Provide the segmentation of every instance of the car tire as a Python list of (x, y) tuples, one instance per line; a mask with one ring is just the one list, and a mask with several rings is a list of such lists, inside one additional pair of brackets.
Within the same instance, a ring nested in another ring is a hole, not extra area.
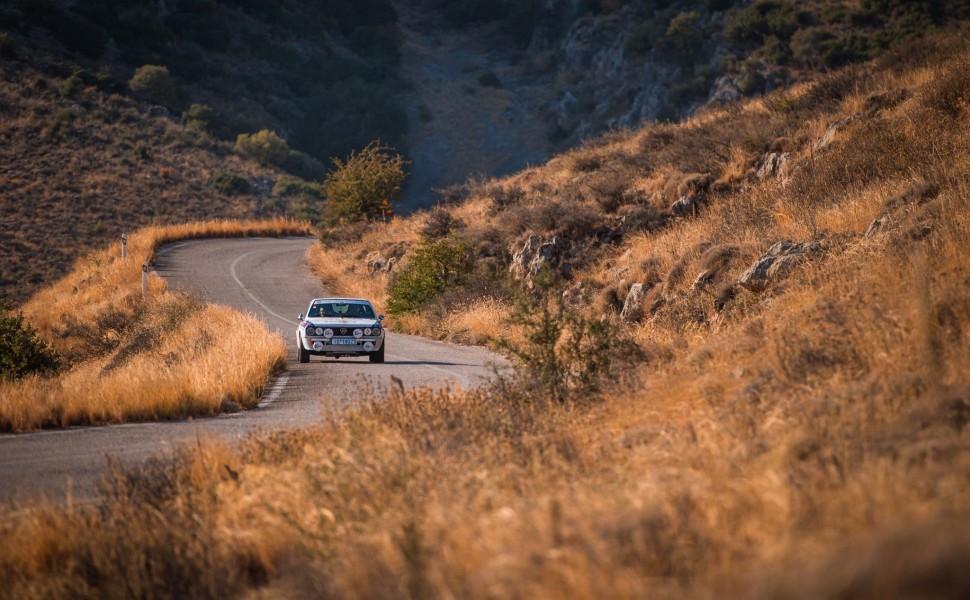
[(299, 363), (308, 363), (310, 358), (309, 352), (303, 346), (302, 342), (298, 341), (298, 357)]
[(378, 351), (370, 352), (368, 355), (369, 361), (373, 363), (385, 363), (385, 352), (386, 340)]

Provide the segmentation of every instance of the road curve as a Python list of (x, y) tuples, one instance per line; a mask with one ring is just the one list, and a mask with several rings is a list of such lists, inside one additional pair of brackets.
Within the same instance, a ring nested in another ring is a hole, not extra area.
[(393, 375), (407, 387), (452, 385), (466, 387), (475, 386), (506, 361), (486, 349), (442, 343), (416, 337), (388, 333), (385, 364), (372, 364), (366, 358), (325, 359), (312, 356), (310, 364), (297, 363), (294, 337), (298, 314), (304, 311), (310, 299), (326, 295), (322, 287), (305, 266), (303, 259), (312, 237), (197, 240), (172, 244), (159, 250), (155, 271), (167, 280), (170, 288), (201, 291), (211, 302), (229, 305), (263, 319), (271, 330), (280, 333), (289, 348), (288, 370), (271, 384), (257, 409), (218, 417), (181, 421), (78, 428), (24, 434), (0, 435), (0, 501), (21, 501), (42, 495), (59, 502), (65, 498), (68, 489), (76, 500), (92, 499), (107, 458), (135, 463), (194, 439), (212, 435), (235, 441), (254, 432), (296, 427), (320, 421), (323, 403), (338, 403), (354, 397), (362, 388), (388, 388)]

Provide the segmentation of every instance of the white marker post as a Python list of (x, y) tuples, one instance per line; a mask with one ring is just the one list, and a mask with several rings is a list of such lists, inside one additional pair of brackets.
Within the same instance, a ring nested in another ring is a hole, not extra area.
[(122, 249), (122, 259), (125, 260), (127, 256), (127, 242), (128, 238), (126, 233), (121, 233)]
[(148, 287), (148, 263), (143, 261), (142, 270), (142, 289), (143, 295), (147, 295)]

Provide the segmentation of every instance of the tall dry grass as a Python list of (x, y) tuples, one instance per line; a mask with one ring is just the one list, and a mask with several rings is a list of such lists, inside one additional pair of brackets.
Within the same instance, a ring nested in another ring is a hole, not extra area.
[(272, 374), (285, 365), (286, 349), (258, 320), (223, 307), (207, 306), (202, 299), (166, 292), (164, 280), (153, 274), (149, 275), (147, 295), (141, 293), (142, 262), (151, 262), (157, 247), (178, 240), (204, 237), (309, 234), (306, 225), (284, 220), (265, 221), (215, 222), (148, 228), (130, 235), (127, 259), (122, 260), (120, 248), (109, 248), (80, 260), (71, 274), (32, 297), (22, 309), (38, 332), (71, 362), (70, 369), (52, 379), (33, 378), (0, 385), (0, 431), (24, 431), (42, 427), (176, 418), (207, 414), (253, 406)]

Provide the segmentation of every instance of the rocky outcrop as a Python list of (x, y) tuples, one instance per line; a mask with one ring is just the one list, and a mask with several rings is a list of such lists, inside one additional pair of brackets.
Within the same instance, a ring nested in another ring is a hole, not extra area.
[(780, 177), (784, 175), (792, 155), (790, 152), (770, 152), (764, 156), (756, 173), (757, 179), (762, 180), (776, 177)]
[(651, 287), (643, 283), (634, 283), (631, 287), (624, 302), (620, 317), (623, 322), (632, 323), (638, 322), (643, 319), (644, 313), (643, 308), (647, 293)]
[(368, 256), (366, 264), (370, 273), (374, 274), (382, 272), (385, 273), (389, 273), (393, 268), (397, 261), (396, 257), (385, 258), (378, 254), (375, 253)]
[(546, 267), (564, 277), (569, 277), (571, 270), (567, 261), (570, 254), (571, 244), (560, 236), (554, 236), (550, 240), (537, 235), (532, 235), (525, 239), (515, 243), (511, 246), (512, 259), (509, 270), (513, 277), (527, 282), (530, 286), (534, 277)]
[(781, 280), (794, 268), (810, 257), (821, 252), (823, 248), (819, 242), (801, 242), (797, 243), (786, 240), (775, 244), (748, 269), (740, 276), (737, 283), (747, 290), (757, 292), (766, 289), (770, 284)]

